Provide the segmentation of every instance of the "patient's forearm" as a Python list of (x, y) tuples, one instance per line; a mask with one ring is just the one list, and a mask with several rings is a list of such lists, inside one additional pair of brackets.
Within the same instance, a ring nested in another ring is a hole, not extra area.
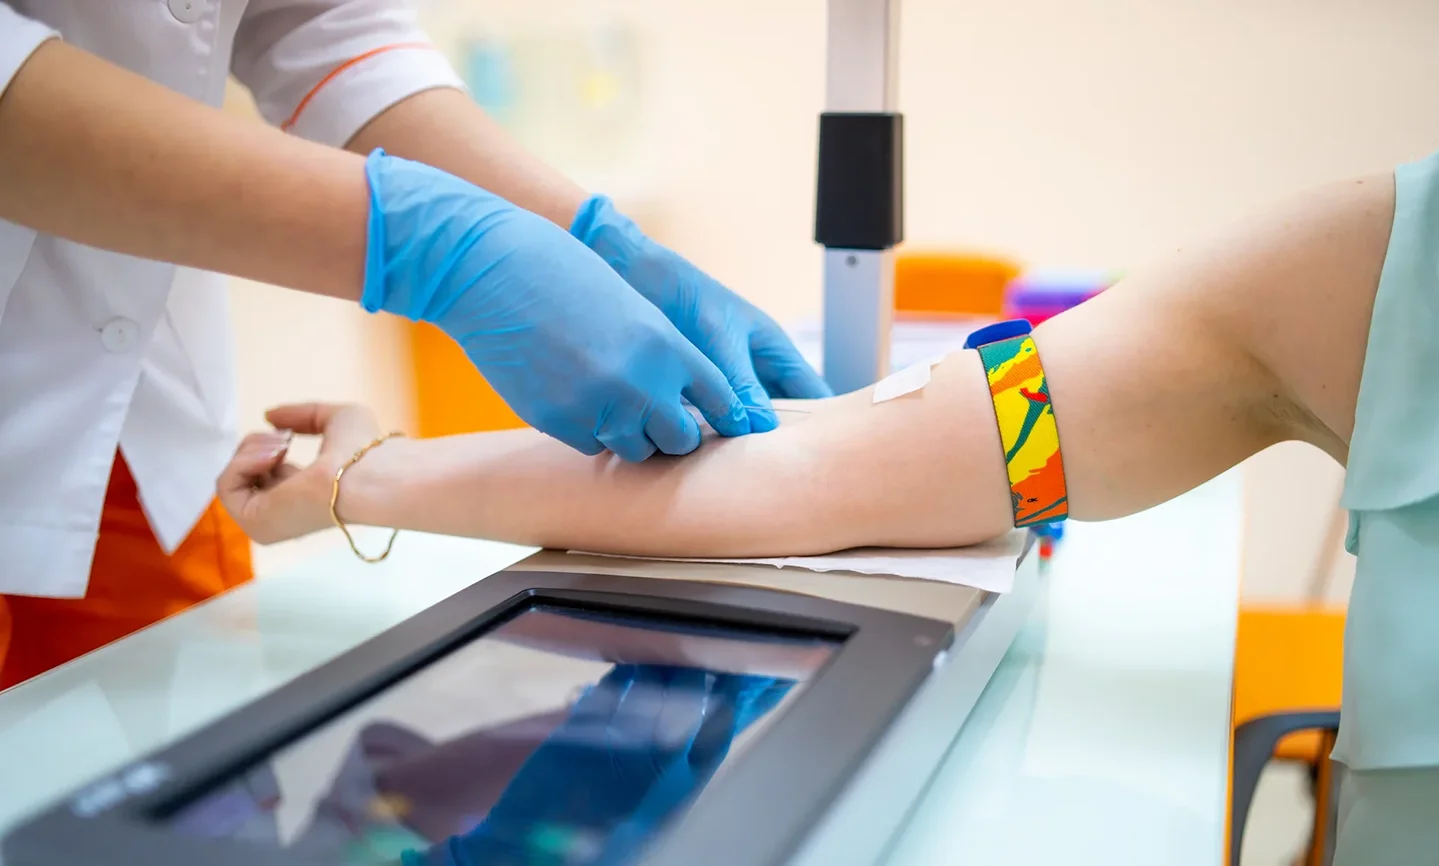
[(946, 364), (956, 368), (951, 387), (874, 407), (864, 392), (826, 402), (817, 415), (767, 434), (711, 441), (686, 458), (654, 458), (641, 464), (586, 457), (530, 430), (415, 441), (393, 440), (374, 450), (348, 474), (340, 512), (353, 521), (555, 547), (650, 555), (706, 556), (795, 555), (866, 545), (929, 547), (972, 543), (1001, 533), (1009, 526), (1008, 495), (998, 459), (998, 437), (993, 423), (953, 424), (940, 418), (980, 417), (988, 401), (976, 360), (969, 353)]

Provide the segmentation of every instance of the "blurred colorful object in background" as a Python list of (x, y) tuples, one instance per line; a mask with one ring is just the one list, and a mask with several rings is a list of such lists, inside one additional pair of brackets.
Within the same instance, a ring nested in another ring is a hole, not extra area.
[(1003, 319), (1022, 318), (1036, 326), (1044, 321), (1093, 297), (1117, 281), (1116, 276), (1101, 273), (1033, 271), (1018, 275), (1005, 287), (1000, 315)]
[(515, 123), (519, 94), (513, 58), (509, 45), (504, 41), (494, 37), (480, 36), (464, 41), (458, 50), (460, 57), (457, 65), (475, 101), (500, 123), (507, 126)]
[(896, 254), (894, 284), (896, 313), (902, 318), (942, 318), (955, 317), (992, 319), (1001, 315), (1005, 289), (1023, 270), (1018, 263), (1001, 256), (956, 252), (904, 252)]

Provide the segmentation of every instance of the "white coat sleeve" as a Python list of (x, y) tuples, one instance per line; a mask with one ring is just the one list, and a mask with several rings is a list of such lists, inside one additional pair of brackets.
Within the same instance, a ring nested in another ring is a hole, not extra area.
[(271, 123), (304, 138), (340, 147), (380, 112), (416, 93), (441, 87), (463, 88), (463, 83), (446, 58), (433, 46), (418, 25), (415, 12), (408, 0), (250, 0), (237, 31), (231, 71), (251, 91), (263, 116)]
[(44, 24), (19, 14), (7, 3), (0, 2), (0, 96), (2, 96), (18, 71), (40, 45), (52, 38), (56, 38), (58, 33)]

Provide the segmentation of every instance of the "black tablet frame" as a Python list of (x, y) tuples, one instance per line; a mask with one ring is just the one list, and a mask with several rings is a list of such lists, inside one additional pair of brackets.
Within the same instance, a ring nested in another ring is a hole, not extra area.
[(642, 861), (653, 866), (779, 866), (794, 852), (922, 684), (955, 638), (952, 623), (790, 593), (724, 584), (592, 574), (506, 570), (482, 580), (200, 730), (89, 785), (8, 834), (0, 847), (6, 866), (73, 866), (80, 863), (113, 866), (246, 866), (328, 866), (290, 852), (259, 849), (240, 843), (182, 837), (158, 823), (164, 815), (266, 758), (275, 751), (534, 604), (590, 609), (842, 640), (831, 657), (786, 710), (704, 790), (704, 807), (681, 814)]

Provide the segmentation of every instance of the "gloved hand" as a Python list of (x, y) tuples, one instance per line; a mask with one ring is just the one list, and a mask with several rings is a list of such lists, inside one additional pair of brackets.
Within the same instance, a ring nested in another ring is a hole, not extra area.
[(747, 411), (722, 372), (657, 309), (579, 241), (551, 222), (442, 171), (375, 151), (365, 163), (371, 198), (362, 306), (372, 312), (380, 310), (437, 325), (459, 343), (493, 388), (525, 422), (588, 455), (610, 450), (625, 460), (640, 461), (654, 453), (685, 454), (699, 446), (700, 428), (681, 402), (686, 397), (721, 436), (743, 435), (752, 431)]
[(636, 290), (663, 311), (670, 321), (722, 371), (749, 411), (753, 432), (767, 432), (778, 425), (769, 397), (814, 398), (833, 396), (830, 388), (809, 365), (773, 319), (699, 270), (678, 254), (651, 240), (604, 196), (593, 196), (581, 206), (570, 231), (613, 267)]

